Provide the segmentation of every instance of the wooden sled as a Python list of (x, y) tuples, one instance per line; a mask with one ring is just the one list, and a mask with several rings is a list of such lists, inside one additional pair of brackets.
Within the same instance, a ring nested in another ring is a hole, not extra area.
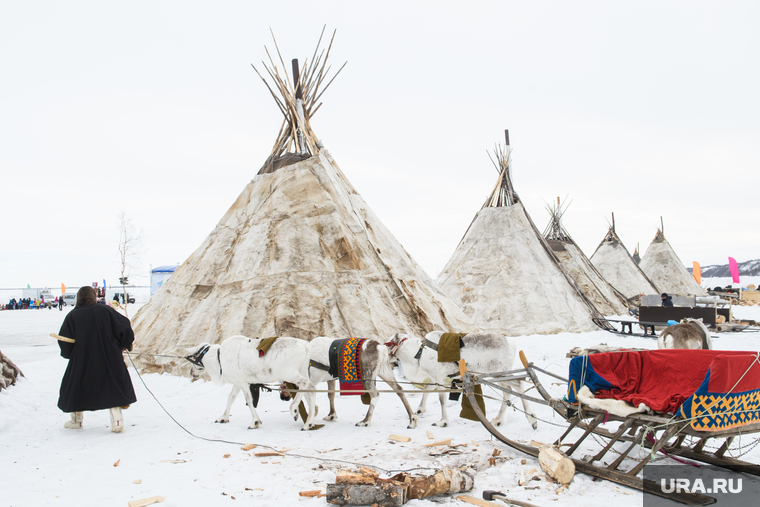
[[(717, 502), (714, 497), (693, 493), (664, 493), (658, 484), (637, 477), (650, 458), (646, 457), (628, 471), (620, 467), (635, 448), (646, 449), (647, 456), (675, 456), (689, 459), (735, 471), (760, 476), (760, 466), (725, 455), (736, 436), (760, 432), (760, 424), (753, 424), (733, 429), (717, 431), (696, 431), (690, 425), (690, 421), (675, 419), (669, 416), (638, 414), (622, 417), (605, 412), (584, 407), (579, 412), (578, 407), (566, 401), (551, 397), (538, 378), (539, 373), (567, 382), (565, 378), (540, 368), (527, 361), (524, 352), (519, 352), (524, 369), (488, 374), (466, 373), (463, 377), (464, 391), (477, 417), (490, 433), (508, 446), (538, 458), (539, 448), (513, 441), (505, 436), (487, 420), (477, 404), (474, 386), (478, 384), (550, 407), (568, 423), (569, 427), (553, 444), (559, 446), (574, 463), (577, 471), (689, 505), (709, 505)], [(591, 434), (602, 438), (604, 445), (595, 455), (580, 459), (572, 455)], [(529, 396), (498, 384), (510, 380), (531, 380), (541, 398)], [(613, 431), (600, 427), (603, 422), (620, 422), (619, 427)], [(618, 456), (608, 465), (599, 462), (610, 452)], [(711, 452), (706, 449), (709, 440), (720, 441), (717, 449)], [(577, 429), (583, 431), (578, 438), (569, 438), (572, 431)], [(623, 450), (614, 450), (615, 443), (628, 443)], [(692, 441), (687, 443), (687, 437)]]

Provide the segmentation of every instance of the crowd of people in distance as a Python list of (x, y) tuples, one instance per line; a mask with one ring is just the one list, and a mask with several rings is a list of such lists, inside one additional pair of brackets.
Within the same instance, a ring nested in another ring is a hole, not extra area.
[(39, 298), (22, 298), (18, 299), (14, 298), (10, 299), (9, 303), (2, 305), (2, 310), (38, 309), (43, 308), (51, 309), (55, 306), (61, 310), (65, 303), (62, 298), (49, 296), (49, 297), (42, 296)]

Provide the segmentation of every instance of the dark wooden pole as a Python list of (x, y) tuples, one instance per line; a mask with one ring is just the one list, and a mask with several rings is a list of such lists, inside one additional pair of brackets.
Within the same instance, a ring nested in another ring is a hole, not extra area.
[(509, 146), (510, 146), (509, 132), (508, 129), (505, 129), (505, 133), (506, 145)]
[(298, 59), (292, 59), (292, 69), (294, 82), (294, 86), (296, 89), (296, 96), (295, 94), (296, 99), (303, 99), (302, 88), (299, 82), (300, 76), (299, 68)]

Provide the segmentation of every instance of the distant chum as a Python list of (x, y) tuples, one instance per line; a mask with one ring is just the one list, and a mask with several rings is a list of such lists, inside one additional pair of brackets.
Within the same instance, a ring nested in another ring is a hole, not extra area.
[(660, 290), (672, 294), (684, 296), (690, 295), (699, 296), (706, 296), (707, 292), (696, 282), (694, 278), (687, 270), (665, 237), (663, 230), (665, 228), (660, 228), (652, 242), (647, 249), (639, 265), (640, 267)]
[(591, 300), (599, 311), (606, 316), (628, 314), (627, 298), (608, 283), (578, 246), (564, 227), (562, 219), (564, 211), (558, 197), (556, 206), (547, 206), (551, 218), (544, 232), (544, 236), (552, 251), (562, 265), (587, 298)]
[(636, 263), (618, 236), (615, 229), (614, 213), (612, 223), (606, 235), (590, 259), (596, 268), (610, 284), (627, 298), (633, 298), (640, 294), (649, 295), (656, 294), (660, 292), (654, 284)]
[(593, 317), (601, 318), (602, 314), (582, 292), (559, 262), (535, 226), (514, 189), (511, 178), (511, 148), (507, 131), (505, 146), (496, 148), (495, 163), (499, 172), (496, 184), (472, 222), (437, 280), (443, 289), (483, 331), (491, 331), (510, 336), (590, 331), (594, 329)]

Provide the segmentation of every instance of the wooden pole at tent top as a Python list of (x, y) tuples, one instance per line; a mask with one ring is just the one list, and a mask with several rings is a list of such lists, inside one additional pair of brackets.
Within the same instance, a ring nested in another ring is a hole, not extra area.
[(505, 133), (506, 145), (509, 146), (510, 146), (509, 134), (508, 129), (505, 129)]

